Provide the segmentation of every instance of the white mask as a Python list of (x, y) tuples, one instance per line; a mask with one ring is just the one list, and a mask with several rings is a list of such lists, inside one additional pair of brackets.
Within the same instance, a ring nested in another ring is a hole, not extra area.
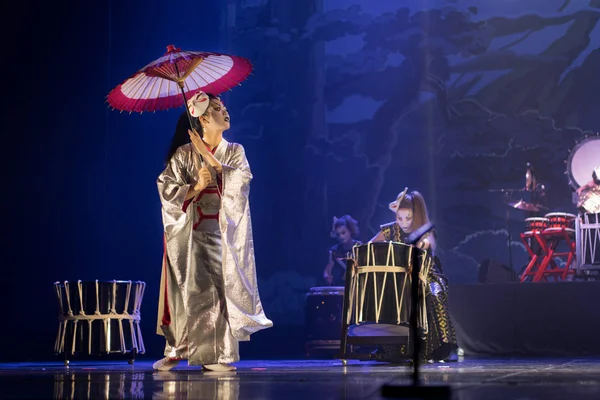
[(204, 92), (200, 91), (190, 98), (187, 103), (188, 108), (190, 113), (192, 117), (196, 117), (196, 118), (201, 116), (205, 113), (208, 108), (210, 104), (210, 99), (208, 95)]

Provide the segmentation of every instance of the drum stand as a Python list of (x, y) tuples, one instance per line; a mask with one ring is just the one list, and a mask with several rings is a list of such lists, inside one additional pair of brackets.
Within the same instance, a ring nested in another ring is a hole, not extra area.
[(575, 278), (579, 280), (589, 281), (600, 280), (600, 213), (593, 214), (589, 213), (580, 213), (576, 219), (576, 256), (577, 262)]
[(141, 281), (119, 281), (115, 280), (103, 282), (95, 281), (83, 282), (79, 280), (75, 283), (67, 281), (53, 283), (59, 307), (59, 327), (56, 338), (54, 350), (55, 354), (64, 356), (64, 363), (68, 368), (70, 359), (85, 358), (108, 359), (114, 356), (118, 358), (127, 357), (129, 364), (133, 364), (137, 354), (145, 354), (145, 348), (140, 327), (141, 316), (140, 310), (146, 283)]
[[(521, 276), (520, 282), (526, 282), (529, 277), (532, 282), (548, 281), (548, 278), (554, 278), (554, 281), (563, 281), (567, 280), (568, 275), (574, 274), (575, 270), (571, 268), (576, 259), (576, 244), (574, 240), (574, 233), (570, 230), (565, 228), (558, 230), (547, 230), (540, 232), (533, 232), (531, 235), (541, 248), (541, 261), (538, 261), (539, 257), (532, 252), (531, 248), (524, 239), (523, 243), (532, 259)], [(561, 259), (566, 257), (565, 263), (562, 267), (556, 263), (556, 259)], [(559, 251), (559, 245), (564, 243), (566, 250)], [(526, 237), (523, 233), (521, 237)]]
[[(422, 340), (418, 332), (417, 321), (418, 309), (418, 303), (422, 295), (418, 289), (419, 283), (419, 272), (420, 274), (417, 252), (412, 252), (412, 256), (411, 289), (410, 333), (411, 340), (413, 345), (413, 364), (412, 385), (408, 386), (387, 384), (382, 387), (382, 396), (390, 398), (436, 399), (445, 400), (451, 400), (451, 391), (450, 386), (421, 386), (420, 381), (420, 355)], [(434, 228), (433, 224), (429, 223), (424, 225), (409, 235), (407, 240), (407, 244), (414, 245), (418, 243), (424, 235)]]
[[(340, 344), (340, 350), (336, 358), (340, 358), (345, 366), (348, 359), (367, 360), (374, 360), (372, 353), (362, 354), (354, 352), (354, 346), (372, 346), (391, 345), (408, 346), (410, 342), (405, 336), (348, 336), (350, 306), (352, 274), (355, 269), (354, 260), (351, 258), (346, 259), (347, 267), (342, 309), (342, 320)], [(350, 351), (347, 350), (350, 345)]]

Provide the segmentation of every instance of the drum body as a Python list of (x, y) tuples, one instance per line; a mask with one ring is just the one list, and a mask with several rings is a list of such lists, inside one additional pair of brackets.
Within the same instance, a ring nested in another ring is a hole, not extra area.
[(531, 217), (533, 218), (529, 218), (525, 219), (526, 227), (526, 231), (525, 233), (527, 234), (535, 232), (543, 232), (544, 230), (548, 228), (548, 222), (549, 224), (548, 218), (542, 217)]
[(544, 216), (548, 221), (548, 225), (546, 230), (560, 230), (564, 229), (567, 230), (574, 231), (575, 225), (575, 220), (576, 216), (574, 214), (558, 212), (549, 213)]
[(419, 287), (422, 291), (421, 302), (418, 306), (419, 326), (425, 333), (427, 329), (426, 307), (424, 295), (428, 272), (433, 261), (427, 252), (402, 243), (390, 242), (380, 242), (355, 246), (353, 253), (355, 264), (355, 272), (351, 283), (348, 331), (349, 336), (408, 336), (411, 298), (411, 283), (410, 274), (413, 267), (412, 261), (416, 251), (417, 266), (420, 271), (420, 282)]
[(312, 287), (306, 296), (305, 311), (305, 322), (307, 330), (307, 338), (309, 342), (328, 341), (336, 341), (339, 346), (339, 342), (341, 335), (343, 299), (344, 293), (344, 287), (331, 286), (325, 287)]
[(59, 328), (55, 344), (55, 354), (64, 354), (66, 359), (76, 356), (100, 356), (112, 354), (132, 354), (132, 359), (137, 354), (145, 352), (143, 341), (139, 324), (141, 319), (140, 310), (145, 286), (145, 282), (119, 281), (114, 280), (103, 282), (98, 281), (82, 282), (55, 282), (54, 286), (59, 308)]

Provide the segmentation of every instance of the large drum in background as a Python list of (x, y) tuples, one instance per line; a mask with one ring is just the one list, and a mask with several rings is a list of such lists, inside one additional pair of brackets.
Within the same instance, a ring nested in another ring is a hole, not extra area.
[(350, 295), (348, 336), (380, 337), (385, 336), (409, 336), (409, 327), (411, 296), (411, 283), (410, 275), (412, 268), (413, 252), (417, 252), (416, 258), (420, 272), (420, 278), (419, 289), (423, 290), (422, 303), (418, 305), (418, 323), (423, 332), (427, 332), (426, 304), (424, 295), (427, 276), (432, 264), (432, 258), (427, 252), (402, 243), (390, 242), (380, 242), (354, 246), (353, 253), (356, 273), (351, 282)]
[(321, 340), (339, 340), (341, 335), (341, 319), (344, 291), (344, 287), (333, 286), (329, 287), (312, 287), (306, 297), (306, 304), (305, 309), (306, 323), (308, 330), (308, 341)]
[(344, 287), (336, 286), (327, 286), (323, 287), (312, 287), (306, 296), (305, 311), (305, 323), (307, 331), (307, 340), (306, 345), (308, 354), (315, 349), (338, 349), (340, 344), (340, 340), (342, 329), (342, 311), (343, 305)]
[(593, 170), (600, 165), (600, 135), (587, 137), (577, 143), (571, 151), (567, 160), (567, 174), (569, 179), (569, 183), (575, 190), (591, 180)]

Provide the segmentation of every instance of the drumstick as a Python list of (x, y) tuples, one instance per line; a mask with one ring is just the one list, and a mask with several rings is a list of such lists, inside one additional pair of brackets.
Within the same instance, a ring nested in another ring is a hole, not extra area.
[(430, 223), (426, 223), (414, 231), (409, 234), (406, 240), (406, 243), (410, 245), (415, 245), (429, 232), (434, 229), (434, 224)]

